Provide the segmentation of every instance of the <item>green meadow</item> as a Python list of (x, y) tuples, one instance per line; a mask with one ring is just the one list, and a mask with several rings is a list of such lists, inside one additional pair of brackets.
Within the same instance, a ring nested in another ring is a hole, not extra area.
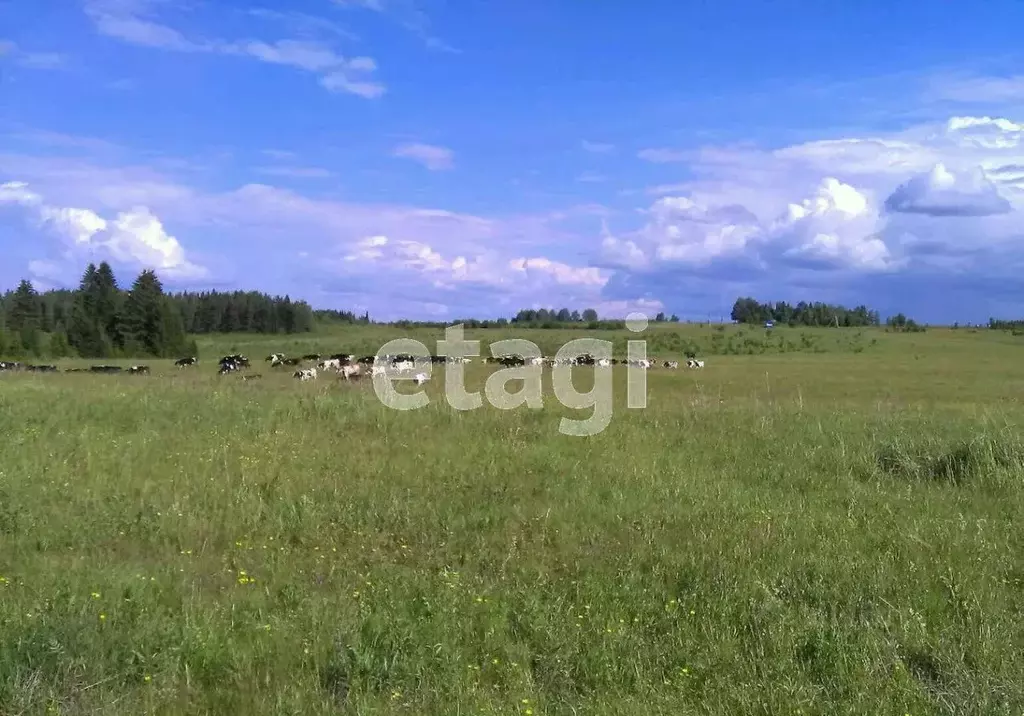
[[(153, 360), (151, 376), (0, 372), (0, 714), (255, 714), (777, 715), (1021, 714), (1024, 710), (1024, 406), (1024, 338), (992, 330), (774, 329), (657, 325), (644, 333), (491, 329), (466, 332), (485, 345), (508, 337), (533, 339), (547, 355), (575, 337), (609, 339), (624, 358), (627, 340), (646, 339), (651, 357), (678, 361), (691, 349), (707, 362), (704, 370), (650, 370), (646, 409), (626, 409), (626, 368), (615, 367), (615, 413), (603, 433), (584, 438), (561, 435), (558, 421), (590, 414), (559, 405), (545, 367), (543, 409), (454, 411), (444, 399), (444, 368), (435, 365), (425, 408), (399, 413), (380, 404), (369, 379), (347, 382), (330, 375), (303, 383), (262, 361), (269, 352), (372, 353), (394, 336), (415, 337), (433, 351), (444, 331), (368, 326), (295, 336), (200, 336), (200, 364), (192, 370)], [(261, 381), (215, 375), (219, 356), (238, 351), (249, 356)], [(468, 390), (479, 390), (496, 367), (473, 364), (465, 371)], [(580, 392), (594, 384), (592, 367), (572, 370)], [(91, 362), (64, 360), (58, 367), (87, 367)]]

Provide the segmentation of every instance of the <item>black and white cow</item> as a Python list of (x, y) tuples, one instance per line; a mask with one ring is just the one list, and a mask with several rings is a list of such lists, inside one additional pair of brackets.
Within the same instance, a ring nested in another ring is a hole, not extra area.
[(175, 361), (175, 365), (179, 368), (195, 366), (198, 362), (198, 358), (194, 356), (190, 357), (181, 358)]
[(149, 366), (143, 365), (134, 365), (128, 368), (128, 373), (134, 375), (149, 374), (150, 370)]

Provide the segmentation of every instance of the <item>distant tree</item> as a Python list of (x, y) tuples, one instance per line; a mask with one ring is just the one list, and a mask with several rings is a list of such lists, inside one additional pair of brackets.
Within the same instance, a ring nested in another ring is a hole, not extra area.
[(95, 320), (106, 343), (117, 349), (123, 347), (124, 340), (121, 315), (123, 299), (122, 293), (119, 289), (111, 266), (106, 262), (102, 262), (96, 270), (93, 285), (89, 287), (95, 297)]
[(669, 320), (669, 321), (673, 323), (677, 323), (681, 320), (680, 319), (676, 314), (672, 314)]
[(111, 355), (112, 346), (101, 327), (99, 319), (101, 307), (100, 290), (100, 283), (96, 266), (90, 262), (83, 275), (73, 303), (67, 333), (69, 345), (81, 356), (87, 358), (101, 358)]
[(40, 355), (39, 333), (41, 328), (41, 303), (38, 295), (30, 281), (22, 280), (12, 296), (6, 318), (6, 326), (10, 332), (20, 344), (20, 348), (25, 352), (34, 355)]
[(585, 322), (594, 322), (599, 320), (597, 311), (591, 308), (588, 308), (583, 311), (582, 316), (582, 320)]
[(133, 352), (138, 352), (155, 357), (163, 355), (165, 350), (166, 327), (165, 322), (168, 315), (165, 306), (162, 285), (154, 272), (148, 269), (141, 272), (130, 289), (125, 305), (125, 324), (127, 343)]
[(49, 355), (53, 358), (63, 358), (72, 354), (71, 347), (63, 325), (58, 325), (50, 335), (48, 351)]

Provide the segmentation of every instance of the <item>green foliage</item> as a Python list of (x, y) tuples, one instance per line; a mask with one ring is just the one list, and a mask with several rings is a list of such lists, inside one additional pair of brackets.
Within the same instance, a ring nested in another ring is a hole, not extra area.
[(0, 323), (6, 323), (4, 343), (0, 347), (0, 355), (16, 357), (49, 355), (56, 358), (74, 355), (94, 359), (160, 355), (193, 347), (186, 335), (230, 332), (269, 333), (299, 333), (312, 331), (317, 323), (312, 310), (305, 302), (253, 292), (218, 293), (212, 292), (164, 295), (158, 311), (153, 302), (145, 307), (136, 302), (129, 308), (129, 292), (119, 288), (111, 265), (104, 263), (88, 265), (76, 291), (58, 290), (37, 294), (29, 281), (22, 281), (17, 290), (0, 297)]
[(887, 329), (896, 332), (924, 332), (926, 329), (918, 324), (912, 319), (907, 318), (904, 314), (900, 313), (888, 318), (886, 322)]
[(818, 302), (811, 303), (803, 302), (793, 305), (786, 302), (768, 303), (763, 304), (752, 298), (738, 298), (732, 308), (731, 317), (734, 322), (749, 324), (763, 324), (768, 321), (791, 326), (818, 326), (861, 327), (879, 325), (879, 314), (862, 305), (852, 309), (846, 307)]

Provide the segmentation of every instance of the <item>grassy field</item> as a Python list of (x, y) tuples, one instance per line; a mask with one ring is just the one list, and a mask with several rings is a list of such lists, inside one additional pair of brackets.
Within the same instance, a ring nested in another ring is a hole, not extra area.
[[(258, 364), (262, 382), (215, 376), (217, 356), (238, 350), (259, 361), (272, 350), (373, 352), (393, 334), (371, 327), (300, 338), (217, 336), (200, 339), (201, 366), (189, 372), (153, 361), (153, 376), (0, 374), (0, 713), (673, 715), (698, 714), (1021, 714), (1024, 710), (1024, 440), (1018, 430), (1024, 418), (1024, 338), (986, 331), (939, 330), (903, 335), (874, 330), (753, 330), (656, 327), (647, 334), (601, 334), (624, 356), (626, 339), (647, 337), (652, 356), (677, 359), (690, 344), (708, 361), (704, 371), (651, 371), (646, 410), (625, 409), (625, 369), (616, 368), (616, 413), (604, 433), (584, 439), (558, 433), (560, 417), (587, 417), (553, 401), (546, 369), (544, 409), (454, 411), (443, 401), (443, 369), (426, 387), (433, 400), (425, 409), (396, 413), (380, 405), (369, 382), (298, 381)], [(582, 331), (476, 332), (471, 338), (531, 337), (549, 354)], [(488, 368), (468, 370), (470, 389), (482, 386)], [(594, 371), (577, 367), (577, 386), (586, 391)], [(433, 348), (439, 331), (412, 333)]]

